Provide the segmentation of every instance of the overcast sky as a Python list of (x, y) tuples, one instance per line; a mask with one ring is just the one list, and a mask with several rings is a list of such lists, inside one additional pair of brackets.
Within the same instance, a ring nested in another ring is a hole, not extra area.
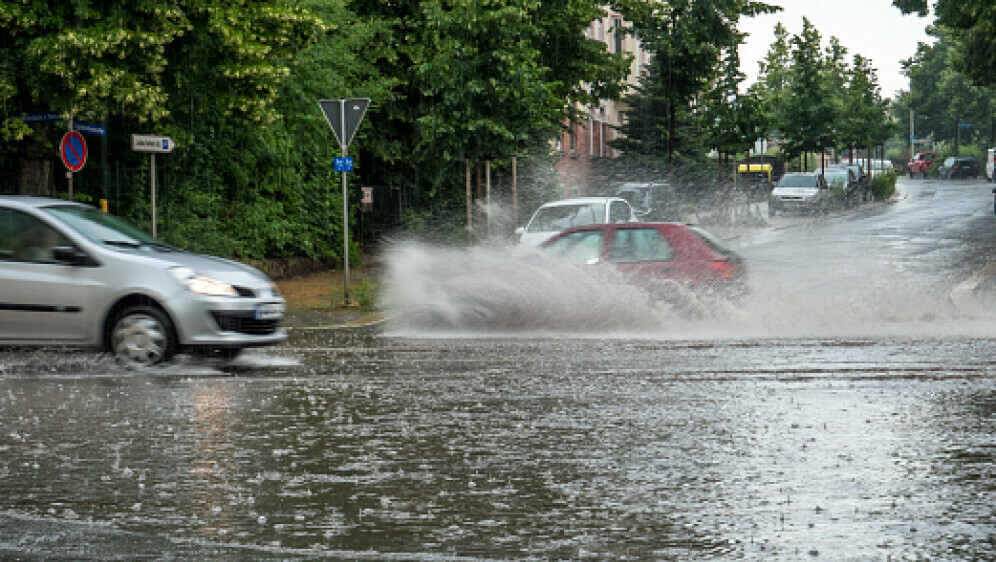
[(908, 89), (908, 80), (901, 72), (900, 61), (912, 57), (915, 53), (919, 42), (933, 43), (933, 39), (926, 34), (925, 27), (933, 22), (933, 15), (922, 18), (913, 15), (905, 16), (887, 0), (766, 0), (770, 4), (782, 6), (783, 10), (778, 13), (740, 20), (739, 29), (750, 34), (740, 48), (741, 70), (747, 75), (746, 86), (756, 81), (758, 73), (758, 62), (763, 59), (774, 39), (773, 31), (777, 22), (781, 21), (791, 35), (800, 34), (804, 15), (812, 22), (821, 35), (825, 48), (834, 35), (848, 51), (847, 58), (850, 63), (855, 53), (872, 60), (872, 66), (876, 69), (883, 97), (893, 97), (897, 90)]

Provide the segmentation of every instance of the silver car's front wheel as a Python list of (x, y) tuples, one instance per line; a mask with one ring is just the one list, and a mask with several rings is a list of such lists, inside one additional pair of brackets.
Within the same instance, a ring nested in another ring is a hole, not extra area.
[(124, 310), (114, 321), (110, 336), (110, 347), (117, 361), (126, 365), (148, 366), (167, 361), (176, 353), (176, 346), (171, 323), (166, 315), (157, 309), (149, 307), (134, 307)]

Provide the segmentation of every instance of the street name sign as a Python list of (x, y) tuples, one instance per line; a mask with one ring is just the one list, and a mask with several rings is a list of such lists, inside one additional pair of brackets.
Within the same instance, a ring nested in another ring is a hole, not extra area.
[(164, 136), (146, 135), (132, 134), (132, 151), (155, 153), (170, 153), (176, 147), (170, 137)]

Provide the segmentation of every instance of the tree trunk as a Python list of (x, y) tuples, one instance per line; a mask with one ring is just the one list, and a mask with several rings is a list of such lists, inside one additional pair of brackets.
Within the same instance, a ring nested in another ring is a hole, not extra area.
[(52, 171), (52, 163), (50, 159), (40, 160), (33, 160), (21, 159), (21, 170), (19, 182), (19, 192), (21, 195), (42, 196), (49, 196), (55, 193), (54, 177)]

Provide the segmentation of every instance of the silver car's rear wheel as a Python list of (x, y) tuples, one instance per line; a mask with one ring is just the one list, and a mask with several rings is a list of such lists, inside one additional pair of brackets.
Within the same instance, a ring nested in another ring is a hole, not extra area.
[(117, 361), (123, 364), (142, 366), (153, 365), (169, 360), (176, 352), (176, 345), (172, 324), (166, 315), (156, 308), (142, 306), (125, 309), (114, 321), (110, 335), (110, 347)]

